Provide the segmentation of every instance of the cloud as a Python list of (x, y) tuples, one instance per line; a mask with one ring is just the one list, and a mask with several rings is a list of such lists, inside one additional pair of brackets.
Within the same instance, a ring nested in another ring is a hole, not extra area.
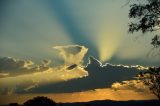
[(33, 89), (38, 88), (44, 85), (44, 86), (48, 84), (54, 84), (62, 82), (66, 82), (70, 80), (75, 79), (82, 78), (88, 76), (88, 72), (82, 67), (80, 63), (83, 61), (83, 58), (87, 52), (88, 49), (86, 47), (77, 45), (71, 45), (67, 46), (60, 46), (54, 47), (59, 50), (60, 50), (60, 54), (65, 60), (65, 64), (59, 65), (61, 66), (51, 67), (50, 65), (51, 61), (46, 59), (44, 59), (40, 65), (34, 64), (34, 62), (30, 60), (23, 60), (15, 59), (10, 57), (6, 57), (0, 58), (0, 77), (1, 75), (0, 82), (1, 83), (0, 90), (0, 94), (4, 94), (21, 93), (26, 93)]
[(9, 73), (0, 73), (0, 78), (3, 77), (9, 76)]
[(136, 92), (146, 92), (144, 91), (149, 92), (150, 91), (148, 86), (147, 86), (140, 80), (127, 80), (129, 81), (116, 82), (112, 84), (111, 88), (115, 90), (134, 90)]
[(26, 69), (35, 63), (31, 62), (33, 61), (28, 60), (24, 61), (25, 60), (17, 60), (10, 57), (2, 57), (4, 58), (0, 58), (0, 70), (1, 72), (6, 71), (4, 72), (16, 71), (20, 70), (24, 68), (26, 68)]
[[(41, 95), (46, 96), (51, 98), (57, 102), (78, 102), (96, 100), (104, 100), (108, 99), (115, 100), (141, 100), (156, 99), (156, 96), (152, 94), (149, 90), (147, 86), (146, 86), (140, 81), (133, 78), (136, 74), (140, 72), (140, 70), (144, 70), (147, 68), (140, 66), (134, 66), (116, 65), (110, 64), (108, 63), (103, 65), (102, 63), (93, 57), (89, 57), (89, 62), (85, 68), (75, 64), (71, 65), (63, 65), (55, 67), (49, 67), (49, 69), (45, 71), (36, 72), (12, 77), (8, 77), (0, 78), (0, 84), (1, 82), (0, 91), (0, 98), (7, 98), (7, 101), (2, 101), (7, 104), (9, 100), (11, 102), (15, 101), (21, 103), (26, 100), (30, 97), (35, 96)], [(50, 62), (51, 61), (45, 60), (43, 62), (43, 66), (48, 66)], [(29, 92), (29, 96), (24, 95)], [(77, 54), (79, 52), (77, 51), (73, 53)], [(21, 99), (18, 99), (19, 96), (21, 96)], [(19, 95), (17, 98), (17, 94)], [(68, 96), (70, 97), (68, 100)]]
[(47, 85), (48, 84), (54, 84), (62, 82), (66, 82), (72, 79), (75, 79), (84, 77), (88, 75), (88, 72), (86, 71), (82, 68), (78, 66), (75, 68), (71, 70), (67, 70), (65, 67), (59, 66), (61, 67), (51, 68), (47, 69), (49, 70), (38, 72), (36, 72), (28, 74), (21, 75), (13, 77), (8, 77), (0, 78), (0, 82), (1, 84), (0, 89), (0, 93), (3, 94), (4, 94), (4, 89), (6, 94), (10, 94), (5, 91), (7, 90), (9, 92), (14, 89), (14, 92), (12, 93), (26, 93), (35, 88)]
[(62, 59), (63, 58), (66, 65), (79, 64), (84, 61), (83, 60), (83, 59), (88, 50), (89, 49), (83, 46), (77, 45), (69, 45), (67, 46), (56, 46), (52, 48), (54, 48), (58, 50), (59, 50), (60, 54), (61, 57), (62, 55)]
[[(53, 83), (51, 83), (37, 87), (31, 90), (30, 92), (35, 93), (63, 93), (74, 92), (78, 92), (82, 91), (91, 90), (99, 88), (109, 88), (113, 85), (112, 84), (118, 81), (119, 82), (129, 80), (135, 80), (134, 76), (135, 77), (141, 70), (139, 70), (139, 67), (141, 66), (133, 66), (117, 65), (113, 65), (108, 63), (103, 65), (102, 63), (93, 57), (90, 57), (89, 60), (89, 64), (88, 62), (87, 66), (83, 69), (87, 71), (89, 75), (87, 77), (83, 77), (79, 79), (72, 79), (65, 82)], [(76, 65), (75, 64), (68, 67), (66, 68), (68, 69), (75, 69)], [(143, 69), (142, 67), (141, 69)], [(63, 86), (63, 90), (62, 88)]]
[(0, 76), (3, 77), (10, 76), (14, 76), (24, 74), (31, 74), (29, 73), (44, 71), (49, 69), (49, 66), (51, 62), (50, 60), (43, 60), (41, 65), (38, 65), (34, 64), (34, 62), (30, 60), (19, 60), (14, 58), (8, 57), (3, 57), (1, 58), (0, 59)]
[(137, 92), (133, 90), (114, 90), (110, 88), (107, 88), (103, 89), (97, 89), (93, 90), (85, 91), (70, 93), (41, 93), (27, 94), (9, 95), (0, 95), (0, 100), (4, 100), (0, 102), (2, 104), (6, 104), (18, 102), (20, 104), (24, 103), (27, 100), (34, 97), (39, 96), (45, 96), (50, 98), (58, 103), (75, 102), (84, 102), (96, 100), (113, 100), (120, 101), (137, 100), (150, 100), (157, 99), (157, 98), (153, 93), (144, 91), (145, 92)]
[[(15, 73), (22, 71), (21, 74), (5, 76), (4, 72), (2, 74), (6, 77), (0, 78), (0, 83), (2, 83), (0, 88), (0, 92), (6, 94), (10, 94), (11, 90), (14, 93), (46, 93), (73, 92), (77, 92), (82, 91), (91, 90), (99, 88), (109, 88), (113, 85), (112, 84), (118, 81), (118, 82), (130, 80), (135, 80), (135, 76), (141, 71), (139, 70), (145, 70), (146, 68), (142, 66), (132, 66), (118, 65), (108, 64), (110, 63), (103, 64), (98, 60), (93, 57), (90, 57), (87, 66), (82, 66), (81, 62), (83, 62), (83, 58), (87, 52), (88, 49), (86, 47), (77, 45), (71, 45), (67, 46), (60, 46), (54, 47), (60, 51), (60, 56), (64, 57), (65, 64), (59, 65), (61, 66), (51, 67), (49, 64), (52, 62), (49, 60), (43, 60), (41, 65), (35, 65), (32, 61), (28, 62), (27, 61), (29, 60), (20, 60), (11, 58), (7, 58), (3, 60), (8, 60), (4, 63), (10, 64), (10, 68), (8, 67), (5, 69), (5, 67), (2, 69), (4, 69), (10, 74), (14, 71), (15, 71)], [(20, 64), (21, 62), (24, 64), (18, 65), (11, 65), (14, 64)], [(9, 93), (5, 92), (8, 90)], [(13, 68), (14, 70), (9, 70)], [(13, 62), (8, 62), (8, 61), (12, 61)]]

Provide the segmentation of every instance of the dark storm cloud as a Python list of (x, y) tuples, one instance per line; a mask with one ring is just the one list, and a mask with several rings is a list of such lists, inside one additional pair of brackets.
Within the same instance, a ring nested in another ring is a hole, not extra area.
[(9, 57), (6, 57), (0, 58), (0, 84), (1, 82), (0, 90), (0, 94), (4, 94), (21, 93), (25, 93), (29, 92), (33, 89), (39, 88), (40, 87), (49, 83), (55, 83), (66, 82), (72, 79), (76, 79), (80, 78), (85, 77), (89, 74), (88, 73), (83, 67), (81, 67), (83, 60), (84, 57), (88, 50), (86, 47), (78, 45), (68, 45), (66, 46), (59, 46), (53, 47), (58, 50), (59, 50), (59, 55), (64, 59), (65, 63), (59, 66), (53, 67), (50, 66), (51, 61), (49, 60), (43, 60), (41, 65), (37, 65), (35, 64), (30, 60), (20, 60)]
[[(77, 45), (70, 45), (66, 46), (59, 46), (53, 47), (60, 51), (59, 53), (61, 57), (65, 60), (65, 63), (69, 63), (70, 64), (65, 64), (58, 67), (49, 67), (50, 61), (46, 60), (43, 61), (42, 65), (33, 65), (33, 62), (29, 60), (19, 60), (11, 58), (1, 58), (0, 61), (2, 67), (1, 68), (1, 72), (7, 72), (13, 74), (21, 73), (20, 76), (13, 77), (9, 77), (1, 78), (0, 80), (2, 83), (5, 82), (3, 87), (1, 87), (1, 93), (5, 93), (7, 94), (12, 92), (15, 93), (53, 93), (74, 92), (83, 91), (104, 88), (108, 88), (113, 87), (111, 88), (115, 89), (115, 82), (119, 82), (117, 85), (123, 85), (123, 87), (127, 88), (127, 86), (133, 85), (135, 83), (129, 83), (129, 85), (123, 84), (119, 84), (122, 82), (120, 81), (134, 80), (137, 73), (138, 74), (141, 70), (145, 70), (147, 69), (142, 66), (135, 66), (115, 65), (107, 63), (103, 65), (102, 63), (93, 57), (90, 57), (87, 66), (82, 66), (81, 62), (83, 62), (83, 59), (88, 50), (86, 47)], [(11, 83), (11, 85), (7, 85), (7, 83)], [(116, 89), (122, 88), (122, 87), (118, 86), (120, 87)], [(28, 75), (25, 74), (27, 73)], [(114, 86), (111, 85), (113, 84)]]
[[(45, 86), (40, 86), (32, 90), (31, 92), (35, 93), (55, 93), (60, 92), (58, 93), (67, 92), (76, 92), (80, 91), (93, 90), (99, 88), (109, 88), (111, 87), (113, 83), (118, 82), (129, 80), (133, 80), (135, 79), (134, 77), (141, 71), (138, 69), (142, 69), (143, 71), (143, 68), (138, 68), (141, 66), (132, 66), (116, 65), (108, 64), (104, 65), (96, 59), (92, 57), (91, 56), (89, 62), (85, 70), (89, 72), (89, 76), (81, 78), (82, 79), (75, 79), (65, 82), (61, 82), (56, 84), (52, 84), (52, 83), (44, 85)], [(132, 83), (131, 83), (132, 85), (134, 84)]]
[(48, 69), (49, 67), (49, 65), (51, 61), (49, 60), (43, 60), (41, 65), (34, 65), (34, 63), (30, 60), (20, 60), (9, 57), (3, 57), (1, 58), (0, 59), (0, 73), (1, 77), (12, 76), (24, 74), (28, 74), (30, 73), (44, 71)]
[(14, 71), (12, 72), (20, 70), (24, 68), (31, 67), (29, 66), (33, 64), (33, 62), (29, 60), (25, 61), (21, 60), (17, 60), (10, 57), (4, 57), (0, 58), (0, 71), (3, 72), (10, 72)]

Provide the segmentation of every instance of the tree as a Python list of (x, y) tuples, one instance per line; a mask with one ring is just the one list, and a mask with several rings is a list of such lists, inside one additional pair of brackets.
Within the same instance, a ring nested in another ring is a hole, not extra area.
[[(134, 19), (133, 20), (130, 24), (129, 22), (129, 32), (132, 33), (140, 31), (144, 34), (145, 33), (150, 32), (154, 33), (152, 32), (160, 31), (160, 0), (136, 0), (136, 3), (132, 3), (134, 4), (130, 5), (129, 16), (130, 19)], [(151, 67), (145, 72), (139, 74), (140, 78), (144, 83), (144, 84), (148, 85), (151, 91), (160, 99), (160, 67)], [(156, 48), (160, 48), (160, 35), (155, 34), (153, 38), (152, 37), (151, 44)], [(132, 1), (134, 0), (129, 0)]]
[(143, 72), (140, 73), (139, 78), (141, 80), (145, 83), (144, 84), (148, 85), (150, 89), (158, 98), (160, 101), (160, 67), (150, 67), (148, 70), (148, 71), (141, 73)]
[(52, 100), (46, 97), (41, 96), (37, 96), (39, 97), (36, 97), (25, 102), (24, 105), (25, 106), (56, 106), (56, 102), (55, 102)]
[[(137, 0), (138, 3), (133, 3), (135, 4), (130, 5), (129, 16), (130, 19), (136, 19), (130, 23), (129, 24), (129, 32), (132, 33), (140, 31), (142, 31), (142, 33), (151, 32), (160, 30), (160, 0), (141, 0)], [(157, 48), (160, 47), (160, 39), (159, 35), (155, 35), (152, 40), (151, 43), (153, 46)], [(141, 1), (141, 3), (139, 2)]]
[(9, 106), (19, 106), (18, 103), (10, 103)]

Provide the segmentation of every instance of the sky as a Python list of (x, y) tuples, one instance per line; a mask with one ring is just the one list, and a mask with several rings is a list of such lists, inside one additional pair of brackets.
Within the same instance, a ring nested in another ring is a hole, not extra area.
[[(0, 76), (0, 83), (2, 83), (0, 87), (0, 98), (7, 98), (11, 101), (18, 101), (18, 99), (13, 99), (17, 94), (21, 98), (19, 102), (21, 103), (27, 98), (26, 94), (31, 92), (32, 96), (43, 94), (55, 99), (59, 102), (72, 102), (77, 100), (71, 99), (66, 99), (69, 95), (73, 95), (73, 98), (77, 97), (81, 98), (77, 101), (87, 101), (92, 100), (94, 93), (99, 94), (105, 92), (112, 95), (113, 96), (104, 94), (101, 99), (123, 100), (144, 99), (155, 99), (156, 97), (150, 93), (147, 87), (133, 78), (138, 72), (138, 65), (143, 65), (143, 70), (145, 70), (144, 66), (159, 66), (160, 61), (160, 57), (156, 55), (157, 51), (149, 44), (152, 37), (150, 32), (143, 35), (141, 32), (130, 34), (128, 32), (128, 23), (132, 20), (128, 19), (129, 5), (125, 5), (128, 0), (50, 0), (1, 0), (0, 3)], [(129, 98), (124, 98), (120, 99), (124, 92), (128, 95), (131, 93), (135, 96)], [(90, 78), (99, 83), (96, 85), (92, 82), (90, 82)], [(119, 75), (115, 76), (115, 71), (112, 70), (118, 70)], [(138, 87), (139, 84), (144, 87), (140, 91)], [(85, 94), (90, 97), (83, 99)], [(109, 75), (107, 80), (104, 75)], [(58, 88), (56, 89), (47, 89), (45, 88)], [(101, 98), (98, 95), (96, 99)], [(93, 56), (93, 58), (89, 58), (89, 56)], [(103, 70), (110, 70), (106, 72)], [(115, 90), (115, 85), (117, 90)], [(63, 95), (63, 100), (61, 97)]]
[(140, 33), (135, 33), (134, 35), (128, 34), (128, 24), (130, 21), (128, 18), (128, 14), (129, 6), (123, 6), (126, 4), (126, 0), (118, 1), (120, 0), (103, 0), (99, 1), (95, 0), (90, 1), (80, 0), (82, 1), (66, 0), (45, 0), (23, 1), (17, 0), (13, 1), (9, 0), (1, 0), (0, 35), (0, 50), (1, 57), (7, 57), (7, 56), (24, 59), (32, 59), (38, 62), (39, 61), (44, 58), (54, 59), (57, 61), (61, 62), (62, 59), (57, 58), (57, 51), (51, 48), (57, 46), (76, 44), (86, 46), (89, 50), (87, 55), (90, 56), (91, 55), (104, 62), (109, 62), (117, 64), (130, 64), (153, 65), (159, 65), (159, 59), (155, 56), (148, 56), (148, 53), (151, 51), (152, 47), (150, 44), (150, 40), (152, 36), (148, 34), (143, 35)]

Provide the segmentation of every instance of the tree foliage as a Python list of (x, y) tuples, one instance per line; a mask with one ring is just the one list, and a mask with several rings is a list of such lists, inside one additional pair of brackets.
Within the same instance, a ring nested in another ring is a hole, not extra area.
[[(132, 33), (140, 31), (143, 33), (151, 32), (160, 31), (160, 0), (136, 0), (136, 3), (130, 5), (129, 16), (130, 19), (134, 19), (133, 20), (129, 25), (129, 32)], [(147, 72), (140, 73), (140, 78), (144, 83), (144, 84), (148, 85), (151, 91), (160, 99), (160, 67), (150, 67)], [(154, 35), (154, 36), (151, 41), (151, 44), (156, 48), (160, 47), (160, 35)], [(132, 1), (134, 0), (129, 0)]]
[[(129, 15), (129, 19), (130, 18), (135, 20), (133, 21), (129, 24), (129, 32), (132, 33), (140, 31), (142, 31), (142, 33), (151, 32), (160, 30), (160, 0), (143, 0), (143, 2), (141, 1), (143, 3), (140, 3), (140, 0), (137, 0), (137, 3), (130, 5)], [(152, 40), (151, 44), (155, 46), (153, 47), (160, 47), (160, 39), (159, 35), (155, 35), (155, 36)]]
[(46, 97), (41, 96), (37, 96), (39, 97), (36, 97), (25, 102), (24, 105), (25, 106), (56, 106), (56, 102), (55, 102), (52, 100)]
[(147, 71), (142, 73), (142, 71), (139, 76), (139, 77), (144, 83), (144, 84), (148, 85), (150, 89), (159, 99), (160, 101), (160, 67), (150, 67)]

